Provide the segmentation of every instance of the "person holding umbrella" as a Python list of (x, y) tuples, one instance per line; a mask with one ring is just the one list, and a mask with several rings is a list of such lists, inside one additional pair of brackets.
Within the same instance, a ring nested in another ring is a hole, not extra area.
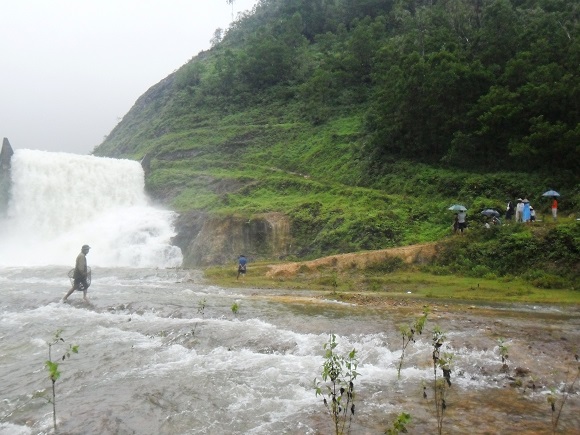
[[(451, 206), (448, 210), (457, 211), (456, 216), (457, 214), (456, 219), (457, 229), (463, 234), (464, 229), (467, 227), (466, 220), (466, 211), (467, 211), (466, 207), (456, 204)], [(454, 224), (454, 229), (455, 227), (455, 222)]]
[(552, 197), (552, 203), (551, 208), (553, 220), (555, 221), (557, 220), (558, 204), (557, 197), (561, 196), (560, 195), (559, 193), (553, 190), (548, 190), (541, 195), (547, 197)]
[(467, 227), (466, 218), (466, 210), (462, 210), (457, 213), (457, 226), (462, 235), (464, 231)]
[(501, 222), (499, 218), (500, 214), (499, 212), (493, 209), (488, 209), (482, 210), (481, 214), (485, 216), (489, 219), (485, 224), (486, 229), (487, 228), (491, 228), (491, 225), (501, 225)]

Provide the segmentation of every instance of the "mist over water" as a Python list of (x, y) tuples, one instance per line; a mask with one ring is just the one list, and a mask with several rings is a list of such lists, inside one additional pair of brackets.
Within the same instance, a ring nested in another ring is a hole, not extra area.
[(144, 190), (144, 173), (139, 163), (135, 161), (32, 150), (16, 150), (12, 158), (11, 178), (12, 182), (11, 194), (6, 218), (0, 221), (0, 266), (72, 265), (83, 244), (88, 244), (93, 248), (89, 255), (89, 265), (127, 267), (174, 267), (181, 265), (182, 257), (180, 249), (170, 244), (171, 237), (175, 235), (173, 224), (175, 213), (151, 206)]

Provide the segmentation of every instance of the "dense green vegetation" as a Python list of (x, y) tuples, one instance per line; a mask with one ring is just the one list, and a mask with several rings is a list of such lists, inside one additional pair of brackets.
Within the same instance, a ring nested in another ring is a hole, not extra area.
[(469, 237), (455, 237), (440, 244), (441, 251), (434, 264), (425, 269), (432, 273), (446, 275), (456, 273), (477, 278), (512, 280), (516, 276), (520, 276), (537, 288), (552, 289), (579, 289), (578, 277), (580, 276), (580, 225), (572, 222), (567, 224), (517, 225), (492, 226), (491, 228), (480, 228), (470, 233)]
[[(152, 160), (146, 181), (149, 191), (179, 211), (202, 210), (210, 213), (248, 215), (276, 210), (291, 216), (296, 258), (311, 258), (325, 254), (381, 248), (439, 239), (448, 233), (452, 215), (446, 208), (456, 201), (467, 206), (474, 227), (480, 223), (479, 211), (488, 206), (503, 210), (506, 200), (527, 196), (540, 215), (548, 211), (549, 201), (540, 194), (551, 188), (561, 192), (560, 215), (570, 215), (580, 204), (580, 152), (579, 3), (566, 0), (260, 0), (252, 12), (240, 17), (227, 31), (216, 30), (211, 50), (199, 54), (142, 96), (94, 154)], [(471, 253), (470, 263), (496, 272)]]

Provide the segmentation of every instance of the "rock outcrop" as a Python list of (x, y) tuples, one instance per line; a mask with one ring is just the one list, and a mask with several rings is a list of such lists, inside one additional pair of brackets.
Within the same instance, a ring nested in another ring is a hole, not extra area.
[(266, 213), (252, 216), (251, 219), (233, 216), (225, 216), (221, 217), (200, 212), (193, 212), (180, 215), (176, 223), (177, 236), (173, 240), (173, 244), (180, 247), (184, 256), (183, 267), (202, 267), (212, 265), (221, 265), (229, 263), (236, 263), (238, 255), (243, 254), (247, 256), (250, 261), (256, 261), (277, 258), (286, 258), (291, 248), (290, 222), (287, 216), (280, 213)]
[(10, 193), (11, 177), (10, 178), (11, 159), (14, 152), (7, 138), (3, 138), (2, 148), (0, 152), (0, 217), (4, 215), (7, 210)]

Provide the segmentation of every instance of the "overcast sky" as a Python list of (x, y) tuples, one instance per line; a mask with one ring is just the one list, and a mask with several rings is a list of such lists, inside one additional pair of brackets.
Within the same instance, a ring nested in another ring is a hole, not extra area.
[[(7, 137), (14, 149), (37, 149), (88, 154), (103, 140), (143, 93), (210, 45), (210, 40), (217, 28), (227, 29), (232, 19), (232, 8), (223, 0), (0, 0), (0, 131), (0, 138)], [(258, 0), (234, 0), (234, 15), (251, 9)]]

